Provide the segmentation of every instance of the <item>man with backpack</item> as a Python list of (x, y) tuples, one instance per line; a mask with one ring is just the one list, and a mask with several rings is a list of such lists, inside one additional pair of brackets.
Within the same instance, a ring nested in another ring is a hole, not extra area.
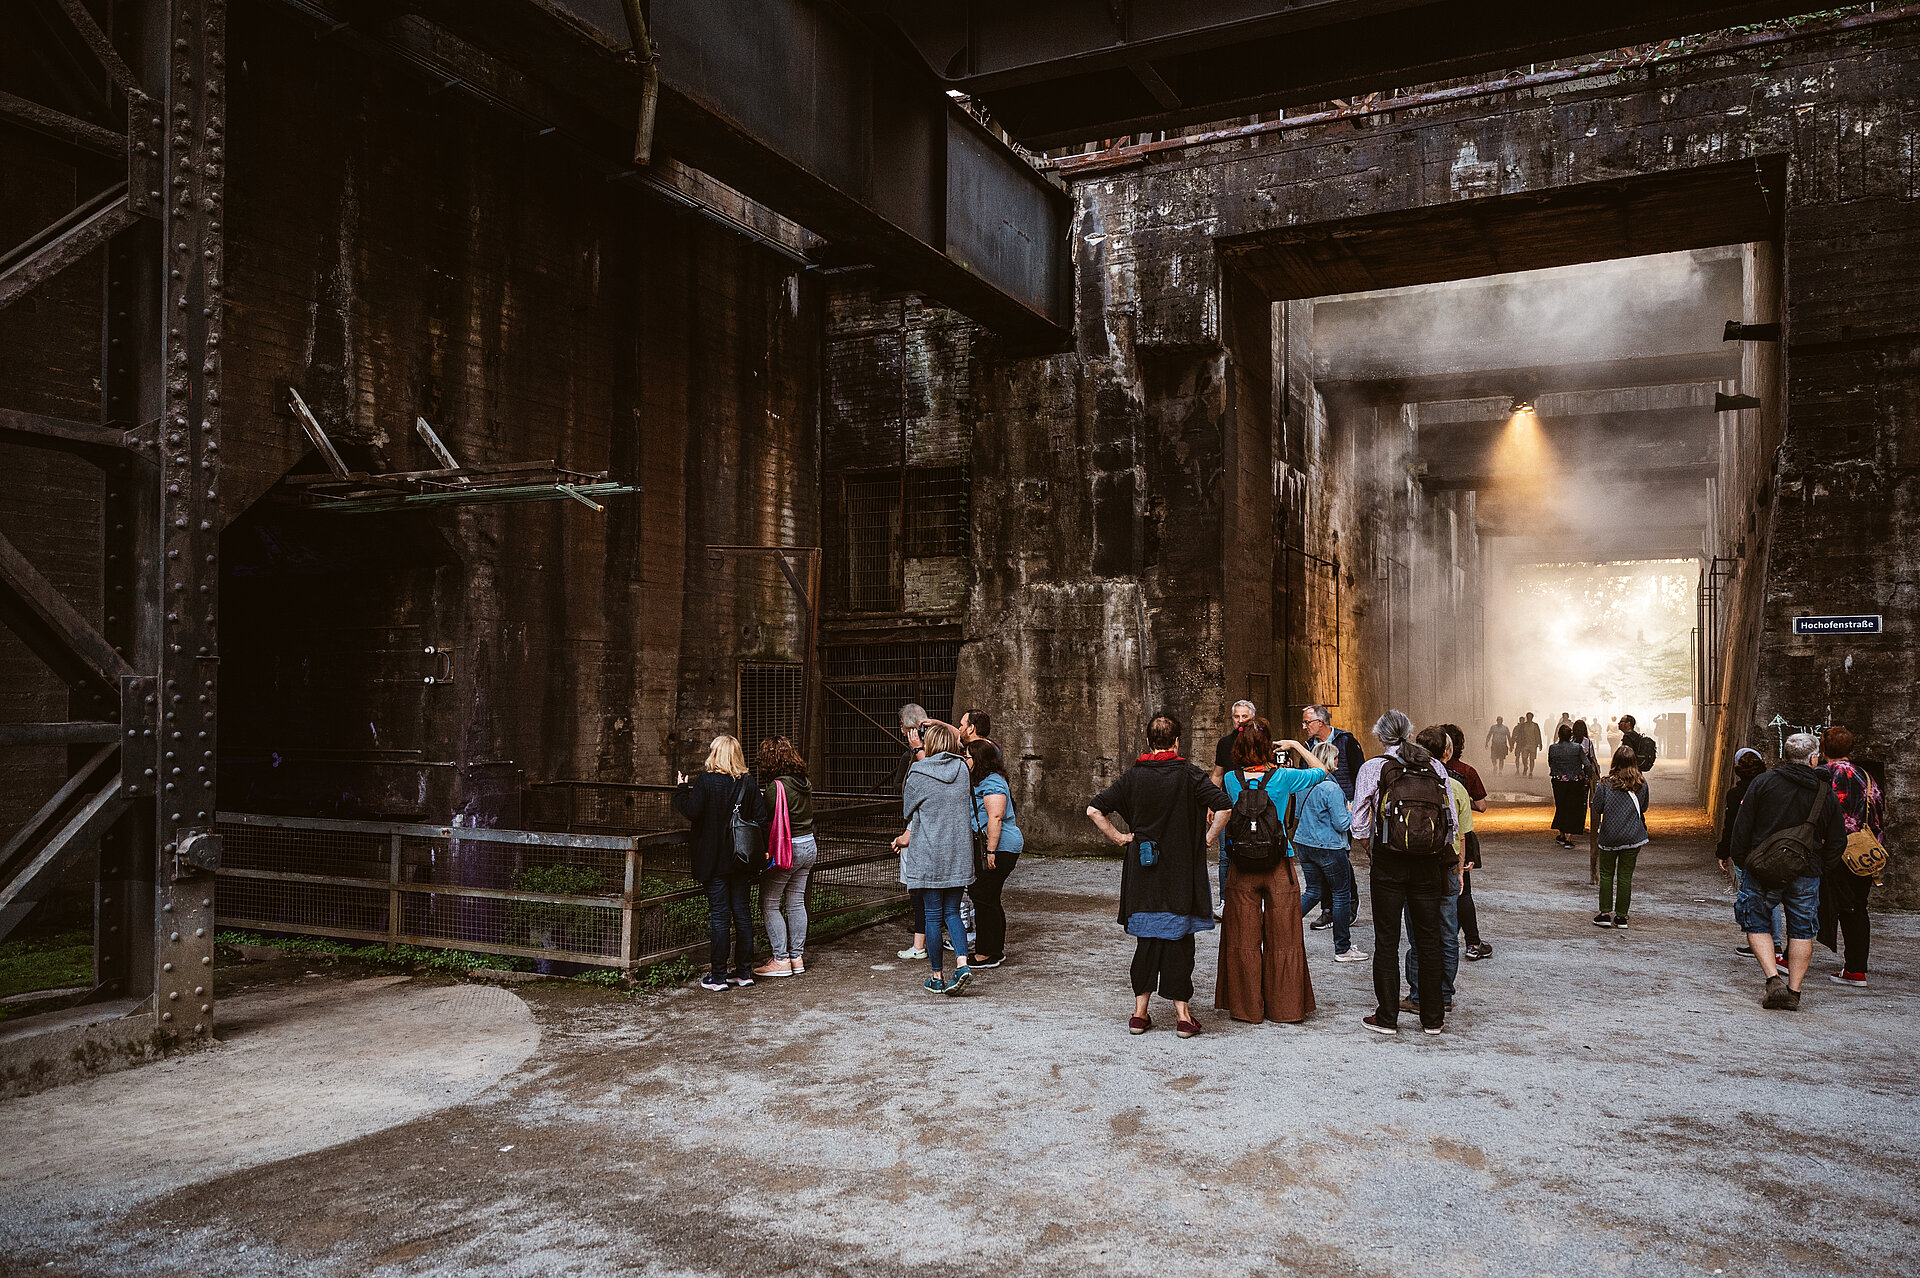
[(1354, 840), (1370, 845), (1370, 890), (1375, 939), (1373, 966), (1377, 1011), (1363, 1019), (1367, 1027), (1381, 1034), (1396, 1034), (1400, 995), (1399, 945), (1402, 913), (1406, 911), (1417, 957), (1420, 1014), (1423, 1031), (1436, 1034), (1443, 1030), (1444, 911), (1450, 873), (1457, 867), (1455, 820), (1448, 776), (1441, 762), (1412, 739), (1412, 723), (1404, 713), (1391, 709), (1380, 716), (1373, 730), (1385, 753), (1364, 763), (1357, 778), (1351, 833)]
[[(1762, 1007), (1772, 1010), (1798, 1010), (1802, 985), (1811, 957), (1818, 922), (1821, 875), (1839, 863), (1848, 841), (1845, 823), (1828, 780), (1811, 765), (1819, 743), (1810, 733), (1796, 733), (1784, 741), (1785, 760), (1753, 780), (1735, 818), (1729, 849), (1733, 862), (1743, 868), (1734, 912), (1767, 981)], [(1785, 906), (1787, 939), (1786, 972), (1781, 973), (1773, 945), (1772, 912), (1776, 906)]]
[(1650, 771), (1657, 758), (1657, 745), (1653, 739), (1637, 732), (1637, 721), (1633, 715), (1622, 715), (1619, 721), (1621, 743), (1633, 749), (1639, 770), (1644, 774)]

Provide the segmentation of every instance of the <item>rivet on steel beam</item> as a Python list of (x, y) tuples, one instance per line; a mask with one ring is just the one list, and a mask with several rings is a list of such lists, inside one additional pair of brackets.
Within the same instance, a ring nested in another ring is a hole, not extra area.
[(173, 942), (178, 942), (180, 938), (178, 931), (169, 933), (169, 940)]
[[(197, 1022), (194, 1027), (194, 1033), (203, 1035), (205, 1033), (205, 1029), (203, 1025)], [(203, 1011), (208, 1010), (203, 1007)]]
[(171, 962), (163, 964), (163, 972), (171, 972), (173, 969), (173, 965)]
[(211, 898), (203, 898), (202, 903), (203, 907), (212, 907), (212, 902)]
[(162, 912), (171, 912), (173, 908), (172, 903), (165, 903), (162, 907)]
[(212, 961), (211, 957), (204, 956), (200, 959), (203, 965), (210, 965)]
[(172, 1012), (163, 1012), (161, 1018), (165, 1022), (170, 1022), (172, 1019)]

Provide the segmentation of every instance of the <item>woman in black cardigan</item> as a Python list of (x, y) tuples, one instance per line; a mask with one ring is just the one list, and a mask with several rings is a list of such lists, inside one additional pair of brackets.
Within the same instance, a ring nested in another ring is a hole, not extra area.
[(710, 970), (700, 983), (704, 989), (719, 991), (734, 986), (751, 986), (754, 946), (750, 891), (760, 866), (758, 855), (745, 865), (735, 861), (730, 820), (737, 805), (743, 819), (764, 826), (770, 819), (762, 791), (748, 767), (738, 740), (723, 734), (713, 739), (703, 770), (694, 780), (678, 773), (673, 807), (691, 822), (691, 875), (706, 888), (709, 902)]

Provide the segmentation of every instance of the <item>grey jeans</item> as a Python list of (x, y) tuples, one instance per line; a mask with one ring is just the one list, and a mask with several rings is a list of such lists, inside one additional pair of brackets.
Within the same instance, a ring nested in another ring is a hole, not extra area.
[(809, 877), (817, 859), (816, 838), (810, 834), (793, 839), (793, 864), (791, 869), (768, 871), (761, 881), (761, 897), (773, 960), (784, 960), (803, 955), (808, 929), (806, 890)]

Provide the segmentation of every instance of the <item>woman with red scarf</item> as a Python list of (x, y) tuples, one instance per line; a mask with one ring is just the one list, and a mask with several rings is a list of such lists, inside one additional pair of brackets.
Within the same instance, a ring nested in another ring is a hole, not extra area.
[[(1104, 836), (1124, 849), (1118, 921), (1137, 942), (1131, 973), (1136, 1006), (1128, 1030), (1138, 1035), (1152, 1026), (1148, 1005), (1154, 991), (1175, 1004), (1177, 1036), (1188, 1039), (1201, 1031), (1189, 1005), (1193, 994), (1194, 934), (1215, 927), (1206, 848), (1225, 826), (1231, 805), (1225, 792), (1179, 753), (1180, 723), (1171, 714), (1155, 715), (1148, 728), (1148, 752), (1089, 803), (1087, 814)], [(1117, 812), (1131, 833), (1121, 834), (1108, 818)]]

